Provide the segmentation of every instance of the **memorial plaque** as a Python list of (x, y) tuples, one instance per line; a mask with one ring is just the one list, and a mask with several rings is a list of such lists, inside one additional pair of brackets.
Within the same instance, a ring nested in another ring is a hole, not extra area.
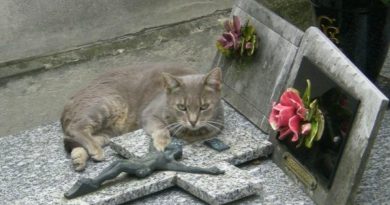
[(307, 79), (311, 81), (312, 99), (317, 99), (325, 120), (324, 131), (320, 140), (316, 142), (310, 149), (305, 147), (297, 147), (297, 143), (293, 143), (286, 140), (279, 140), (275, 131), (270, 136), (271, 140), (275, 146), (273, 157), (275, 161), (287, 174), (300, 183), (317, 204), (345, 204), (352, 201), (362, 175), (368, 156), (386, 107), (388, 100), (341, 52), (337, 47), (316, 28), (312, 27), (305, 32), (286, 85), (284, 89), (292, 87), (303, 93), (305, 89)]
[(312, 171), (318, 181), (326, 187), (331, 187), (337, 166), (349, 137), (349, 133), (359, 104), (359, 100), (355, 98), (339, 86), (324, 73), (305, 57), (302, 60), (301, 65), (296, 77), (293, 87), (303, 93), (306, 86), (306, 79), (310, 79), (312, 86), (312, 98), (318, 100), (319, 106), (324, 116), (325, 121), (324, 132), (320, 141), (314, 145), (311, 149), (297, 148), (295, 144), (280, 142), (285, 144), (290, 152), (302, 163)]
[(277, 100), (286, 82), (288, 74), (292, 66), (303, 32), (298, 29), (266, 8), (260, 4), (253, 0), (235, 1), (232, 11), (232, 15), (238, 16), (242, 23), (248, 21), (255, 27), (258, 40), (258, 47), (254, 55), (244, 62), (240, 62), (234, 59), (230, 59), (220, 54), (216, 56), (212, 67), (221, 67), (223, 72), (224, 88), (223, 93), (224, 99), (236, 109), (244, 115), (264, 132), (269, 132), (269, 125), (267, 121), (268, 115), (272, 102)]

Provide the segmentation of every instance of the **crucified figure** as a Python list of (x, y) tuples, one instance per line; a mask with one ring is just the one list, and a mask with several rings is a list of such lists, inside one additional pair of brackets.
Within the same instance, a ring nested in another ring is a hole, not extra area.
[[(65, 198), (71, 199), (97, 190), (106, 181), (117, 177), (120, 173), (124, 172), (132, 176), (139, 178), (144, 178), (150, 175), (155, 171), (176, 171), (192, 173), (210, 174), (215, 175), (224, 174), (224, 171), (214, 166), (209, 168), (204, 168), (189, 166), (183, 164), (176, 161), (182, 157), (182, 145), (172, 143), (166, 147), (165, 151), (161, 152), (151, 152), (139, 159), (133, 159), (119, 160), (114, 162), (106, 168), (96, 177), (92, 179), (90, 178), (82, 178), (77, 181), (69, 191), (64, 194)], [(122, 149), (119, 155), (124, 155)], [(117, 146), (114, 150), (118, 150)], [(125, 155), (129, 157), (129, 154)]]

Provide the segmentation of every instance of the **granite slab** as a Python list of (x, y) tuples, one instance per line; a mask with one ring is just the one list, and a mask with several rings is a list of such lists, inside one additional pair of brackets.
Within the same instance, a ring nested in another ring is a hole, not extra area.
[(261, 187), (260, 180), (252, 176), (249, 172), (240, 169), (226, 162), (222, 162), (214, 165), (225, 171), (224, 175), (213, 176), (207, 175), (198, 175), (187, 173), (178, 173), (177, 180), (177, 185), (188, 192), (197, 197), (205, 201), (210, 204), (216, 205), (220, 204), (224, 204), (230, 202), (261, 192)]
[(117, 137), (111, 139), (111, 141), (119, 145), (123, 148), (124, 148), (129, 152), (135, 157), (141, 157), (148, 153), (151, 145), (152, 143), (152, 139), (148, 136), (141, 129), (135, 131), (131, 133), (125, 134), (121, 136)]
[(157, 192), (173, 186), (175, 181), (176, 176), (176, 172), (157, 172), (148, 177), (144, 179), (138, 179), (129, 177), (124, 174), (106, 184), (99, 190), (95, 192), (75, 199), (69, 200), (63, 199), (68, 203), (73, 203), (77, 201), (83, 202), (87, 204), (101, 205), (110, 204), (121, 204), (134, 199), (141, 197), (145, 195), (145, 193), (149, 194)]
[[(94, 177), (112, 162), (120, 157), (108, 147), (104, 148), (106, 160), (97, 164), (89, 160), (86, 171), (79, 173), (74, 171), (69, 156), (64, 150), (62, 140), (63, 135), (58, 121), (34, 129), (26, 131), (16, 135), (7, 136), (0, 139), (0, 162), (1, 166), (0, 181), (1, 179), (0, 190), (1, 195), (0, 204), (119, 204), (175, 186), (178, 182), (178, 174), (174, 172), (158, 172), (145, 179), (136, 179), (124, 175), (106, 184), (104, 188), (94, 193), (71, 200), (64, 199), (63, 194), (81, 177)], [(217, 152), (200, 142), (185, 145), (182, 163), (200, 166), (224, 163), (227, 170), (239, 170), (231, 164), (239, 164), (263, 156), (268, 156), (272, 153), (271, 143), (267, 141), (268, 136), (263, 133), (228, 105), (224, 103), (226, 122), (224, 131), (217, 137), (232, 147), (224, 152)], [(113, 139), (113, 141), (122, 145), (136, 157), (140, 157), (147, 153), (151, 143), (150, 139), (141, 129)], [(233, 186), (229, 186), (217, 195), (211, 195), (203, 198), (198, 196), (201, 200), (208, 201), (214, 200), (219, 203), (224, 203), (250, 194), (254, 194), (257, 189), (248, 181), (238, 192), (235, 197), (227, 197), (227, 200), (219, 200), (224, 197), (223, 192), (227, 196), (234, 191)], [(190, 181), (186, 181), (187, 188), (199, 193), (211, 184), (204, 180), (202, 184), (193, 185)], [(217, 176), (227, 184), (240, 184), (240, 178), (228, 175)], [(213, 190), (210, 185), (209, 193), (216, 193), (218, 186)], [(248, 176), (244, 170), (236, 173), (242, 173), (243, 177)]]
[(3, 182), (0, 184), (1, 204), (64, 204), (63, 194), (71, 185), (75, 181), (80, 177), (87, 177), (95, 175), (110, 163), (115, 157), (113, 152), (105, 148), (107, 160), (100, 163), (94, 163), (88, 162), (89, 169), (82, 173), (77, 173), (73, 171), (70, 159), (63, 147), (62, 138), (62, 133), (58, 121), (47, 125), (38, 127), (35, 129), (26, 131), (14, 136), (8, 136), (0, 139), (0, 161), (1, 167), (0, 180)]
[[(256, 163), (247, 164), (240, 166), (240, 170), (246, 170), (254, 178), (260, 182), (261, 186), (261, 190), (260, 194), (257, 194), (237, 200), (228, 204), (235, 205), (311, 205), (315, 204), (307, 194), (273, 162), (269, 159), (261, 160)], [(152, 195), (126, 203), (126, 205), (168, 205), (173, 203), (179, 205), (204, 205), (206, 203), (179, 188), (174, 187)]]

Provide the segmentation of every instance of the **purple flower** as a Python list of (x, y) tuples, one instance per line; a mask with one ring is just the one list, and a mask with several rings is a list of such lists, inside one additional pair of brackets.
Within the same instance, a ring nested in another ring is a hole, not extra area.
[(222, 37), (219, 38), (218, 41), (225, 49), (230, 49), (232, 48), (237, 49), (239, 46), (239, 39), (236, 35), (231, 32), (226, 32), (224, 33), (223, 33)]
[(238, 38), (240, 37), (241, 31), (241, 24), (239, 18), (237, 16), (233, 16), (233, 21), (228, 21), (230, 20), (225, 21), (224, 25), (225, 29), (227, 32), (231, 32)]
[(233, 21), (228, 21), (230, 20), (225, 21), (224, 25), (226, 30), (218, 40), (218, 41), (223, 48), (228, 49), (232, 49), (236, 50), (240, 47), (239, 43), (241, 32), (241, 27), (239, 18), (237, 16), (233, 16)]

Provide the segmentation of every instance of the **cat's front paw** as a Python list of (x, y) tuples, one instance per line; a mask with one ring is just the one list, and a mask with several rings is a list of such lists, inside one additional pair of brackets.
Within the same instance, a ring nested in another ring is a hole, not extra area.
[(170, 142), (170, 140), (166, 139), (155, 139), (153, 142), (153, 144), (157, 151), (164, 151), (167, 146)]
[(159, 151), (164, 151), (167, 146), (171, 141), (171, 138), (168, 130), (161, 130), (154, 132), (152, 136), (153, 138), (153, 144), (155, 148)]

